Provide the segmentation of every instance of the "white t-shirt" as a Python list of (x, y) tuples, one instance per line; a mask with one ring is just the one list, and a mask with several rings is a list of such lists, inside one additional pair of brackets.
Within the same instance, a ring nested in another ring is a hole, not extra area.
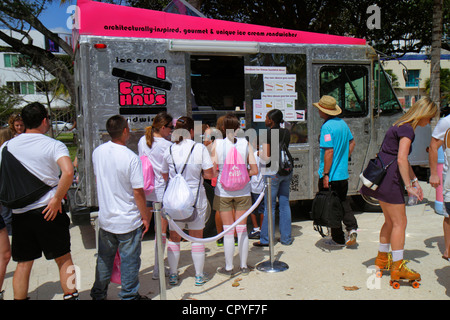
[(60, 173), (60, 168), (57, 163), (60, 158), (64, 156), (70, 157), (67, 147), (61, 142), (51, 138), (43, 134), (35, 133), (24, 133), (19, 135), (2, 145), (0, 152), (0, 163), (1, 161), (1, 152), (4, 146), (8, 145), (8, 151), (16, 157), (22, 164), (27, 169), (38, 178), (49, 186), (56, 186), (54, 188), (35, 202), (23, 208), (17, 209), (12, 209), (13, 213), (21, 213), (38, 208), (47, 206), (50, 201), (56, 192), (56, 187), (58, 185)]
[(236, 147), (237, 151), (241, 156), (244, 162), (248, 164), (248, 158), (249, 146), (248, 141), (244, 138), (237, 138), (236, 144), (234, 144), (227, 138), (223, 139), (216, 139), (214, 143), (216, 144), (216, 153), (219, 169), (219, 175), (217, 179), (217, 184), (215, 188), (215, 195), (223, 197), (235, 197), (250, 196), (251, 190), (251, 184), (249, 183), (241, 190), (232, 191), (224, 190), (220, 182), (224, 164), (228, 153), (233, 146)]
[(264, 181), (263, 176), (260, 169), (260, 163), (261, 163), (260, 159), (258, 155), (258, 151), (254, 151), (254, 155), (258, 169), (258, 174), (250, 177), (251, 179), (251, 192), (256, 194), (260, 194), (264, 189)]
[[(207, 170), (214, 166), (207, 148), (203, 144), (197, 143), (189, 139), (185, 139), (178, 144), (174, 143), (171, 147), (173, 156), (170, 155), (170, 147), (165, 151), (164, 158), (162, 163), (161, 172), (166, 174), (169, 173), (169, 179), (174, 177), (176, 175), (173, 161), (172, 160), (172, 156), (175, 162), (177, 172), (181, 173), (182, 170), (187, 158), (190, 155), (186, 166), (183, 175), (195, 198), (196, 198), (198, 189), (200, 184), (199, 195), (196, 207), (200, 215), (203, 215), (206, 210), (207, 202), (206, 193), (203, 184), (203, 178), (201, 174), (202, 170)], [(191, 147), (195, 144), (195, 145), (191, 155), (190, 154)]]
[(162, 200), (166, 184), (166, 183), (161, 174), (161, 168), (165, 151), (172, 145), (172, 142), (160, 137), (154, 137), (154, 140), (152, 144), (152, 148), (149, 148), (147, 144), (145, 134), (139, 141), (138, 145), (138, 149), (139, 157), (144, 154), (147, 155), (153, 167), (154, 172), (155, 176), (155, 191), (150, 194), (146, 196), (146, 200), (151, 201), (155, 201), (162, 202)]
[[(434, 138), (439, 140), (444, 141), (445, 134), (446, 132), (450, 127), (450, 115), (440, 119), (437, 124), (433, 131), (432, 136)], [(444, 152), (445, 155), (444, 158), (443, 172), (446, 173), (448, 169), (448, 161), (446, 153)], [(443, 144), (443, 148), (445, 151), (445, 147)]]
[(96, 177), (99, 206), (99, 212), (98, 217), (99, 223), (99, 227), (108, 232), (116, 234), (123, 234), (128, 233), (136, 229), (142, 225), (141, 216), (135, 201), (133, 189), (138, 189), (144, 187), (141, 161), (135, 153), (125, 146), (114, 143), (110, 141), (101, 145), (95, 149), (92, 156), (94, 169), (94, 173)]

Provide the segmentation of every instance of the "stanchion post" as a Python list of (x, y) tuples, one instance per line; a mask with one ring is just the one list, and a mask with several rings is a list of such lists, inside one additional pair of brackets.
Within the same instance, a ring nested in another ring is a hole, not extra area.
[(272, 200), (271, 185), (272, 179), (271, 177), (267, 177), (266, 182), (267, 180), (267, 191), (266, 196), (267, 196), (268, 218), (268, 223), (269, 241), (270, 263), (271, 268), (273, 268), (274, 260), (274, 228), (273, 221), (274, 223), (273, 215)]
[(270, 260), (261, 263), (257, 265), (257, 270), (265, 272), (279, 272), (287, 270), (289, 267), (286, 263), (279, 261), (275, 261), (274, 252), (274, 231), (272, 199), (271, 188), (272, 179), (269, 175), (266, 179), (266, 192), (265, 194), (267, 201), (266, 200), (268, 216), (267, 214), (268, 223), (269, 241), (269, 246)]
[(154, 218), (156, 230), (157, 257), (158, 257), (159, 278), (160, 286), (160, 300), (166, 300), (166, 289), (164, 264), (164, 260), (162, 244), (162, 239), (161, 216), (161, 202), (154, 202), (153, 204), (154, 214)]

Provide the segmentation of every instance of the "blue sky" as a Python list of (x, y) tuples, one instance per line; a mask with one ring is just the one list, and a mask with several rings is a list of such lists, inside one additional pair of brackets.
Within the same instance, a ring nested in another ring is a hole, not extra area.
[(59, 0), (54, 0), (52, 4), (48, 6), (48, 7), (39, 17), (41, 21), (48, 28), (53, 30), (55, 29), (59, 30), (62, 29), (69, 32), (70, 31), (67, 27), (67, 20), (70, 16), (70, 14), (66, 12), (68, 7), (76, 4), (76, 0), (72, 0), (65, 4), (61, 5)]

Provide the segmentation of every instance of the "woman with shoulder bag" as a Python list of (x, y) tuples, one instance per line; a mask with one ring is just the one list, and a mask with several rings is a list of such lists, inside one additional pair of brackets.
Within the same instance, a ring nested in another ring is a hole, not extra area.
[[(381, 271), (390, 270), (391, 276), (391, 284), (398, 288), (398, 280), (403, 279), (414, 281), (420, 281), (420, 274), (406, 267), (403, 258), (407, 220), (404, 193), (405, 188), (409, 195), (417, 197), (420, 202), (423, 198), (423, 191), (409, 163), (408, 159), (415, 136), (414, 130), (419, 126), (426, 126), (438, 112), (437, 106), (427, 96), (416, 102), (405, 114), (390, 127), (386, 134), (378, 155), (384, 163), (393, 163), (388, 167), (386, 175), (376, 190), (372, 190), (364, 186), (360, 190), (361, 194), (378, 199), (384, 215), (385, 221), (380, 231), (380, 240), (378, 256), (375, 261), (376, 267)], [(391, 247), (392, 254), (389, 253)]]
[[(196, 214), (191, 221), (185, 222), (175, 222), (183, 230), (186, 226), (189, 231), (189, 235), (195, 238), (202, 238), (205, 225), (205, 218), (207, 207), (207, 199), (205, 189), (203, 185), (203, 179), (212, 179), (215, 173), (212, 161), (207, 149), (202, 143), (195, 143), (192, 139), (194, 135), (194, 121), (188, 117), (180, 117), (176, 122), (175, 130), (172, 136), (173, 145), (165, 152), (162, 164), (161, 172), (165, 180), (173, 179), (177, 173), (183, 176), (191, 191), (194, 199), (197, 199), (194, 203)], [(170, 236), (167, 255), (170, 269), (169, 284), (174, 285), (178, 284), (179, 279), (177, 270), (180, 257), (180, 246), (181, 236), (170, 228)], [(193, 242), (191, 246), (191, 253), (195, 270), (195, 285), (200, 286), (207, 282), (209, 278), (203, 271), (205, 259), (205, 248), (203, 243), (197, 243)]]
[[(290, 184), (292, 177), (292, 172), (287, 175), (280, 174), (277, 163), (270, 161), (273, 159), (281, 161), (280, 157), (273, 156), (273, 153), (280, 150), (282, 143), (288, 148), (290, 141), (290, 134), (289, 130), (280, 127), (280, 124), (284, 122), (282, 111), (275, 109), (268, 112), (266, 116), (265, 125), (269, 128), (267, 136), (268, 141), (262, 145), (262, 152), (260, 155), (261, 162), (266, 170), (261, 172), (266, 176), (270, 176), (272, 179), (271, 187), (272, 195), (272, 207), (274, 211), (278, 197), (279, 205), (279, 212), (280, 218), (279, 225), (281, 237), (280, 242), (284, 245), (291, 245), (293, 241), (291, 233), (291, 211), (289, 201)], [(254, 243), (254, 246), (269, 246), (267, 200), (265, 200), (265, 205), (263, 222), (261, 228), (260, 241)], [(271, 135), (272, 130), (279, 130), (279, 141), (271, 141)], [(275, 220), (275, 216), (273, 213), (273, 220)]]

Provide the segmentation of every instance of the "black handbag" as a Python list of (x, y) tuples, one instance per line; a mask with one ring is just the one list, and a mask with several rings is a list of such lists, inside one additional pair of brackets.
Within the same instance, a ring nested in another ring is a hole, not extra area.
[(360, 179), (365, 186), (373, 190), (376, 190), (383, 180), (387, 172), (388, 167), (392, 164), (395, 159), (385, 166), (381, 158), (377, 156), (370, 160), (366, 168), (360, 175)]
[(294, 161), (292, 156), (289, 151), (288, 147), (284, 141), (284, 136), (285, 138), (286, 131), (284, 131), (284, 135), (283, 136), (282, 141), (280, 144), (280, 150), (279, 169), (277, 173), (277, 174), (281, 176), (286, 176), (292, 173), (294, 168)]
[(0, 170), (0, 203), (6, 207), (12, 209), (22, 208), (38, 200), (54, 187), (49, 186), (43, 182), (27, 170), (8, 150), (6, 144), (2, 151), (2, 154)]
[(341, 226), (341, 222), (343, 218), (344, 214), (344, 209), (342, 205), (341, 201), (338, 195), (335, 191), (329, 190), (322, 190), (317, 193), (312, 203), (311, 216), (313, 223), (314, 230), (319, 232), (323, 238), (327, 235), (323, 232), (323, 227), (332, 228), (337, 228)]

